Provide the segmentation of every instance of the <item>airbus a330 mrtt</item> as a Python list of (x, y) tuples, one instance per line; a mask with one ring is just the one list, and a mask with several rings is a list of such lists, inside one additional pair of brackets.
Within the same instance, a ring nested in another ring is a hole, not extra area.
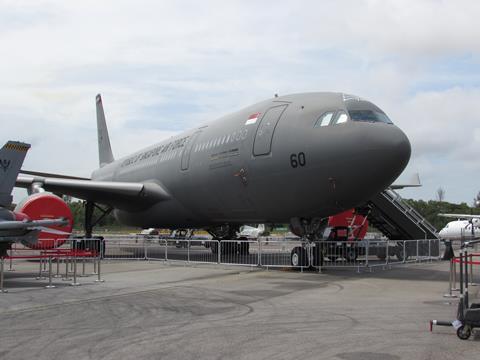
[(116, 160), (112, 153), (100, 94), (96, 98), (99, 158), (100, 167), (92, 173), (91, 179), (67, 178), (32, 172), (18, 177), (17, 185), (36, 191), (42, 189), (87, 200), (87, 216), (95, 203), (110, 206), (119, 221), (125, 224), (147, 228), (205, 228), (218, 240), (234, 237), (241, 224), (289, 223), (296, 234), (313, 236), (320, 233), (322, 219), (364, 203), (376, 194), (388, 187), (401, 173), (409, 161), (411, 150), (408, 138), (379, 107), (358, 97), (339, 93), (322, 92), (297, 94), (275, 97), (252, 105)]

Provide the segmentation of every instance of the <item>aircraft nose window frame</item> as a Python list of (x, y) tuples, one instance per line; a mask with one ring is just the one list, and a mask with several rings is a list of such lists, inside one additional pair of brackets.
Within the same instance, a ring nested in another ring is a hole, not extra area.
[(335, 111), (328, 111), (324, 113), (315, 121), (314, 128), (322, 127), (330, 125), (335, 114)]
[(348, 122), (349, 118), (348, 114), (345, 111), (341, 110), (339, 111), (338, 111), (333, 122), (331, 123), (334, 125), (342, 124)]
[(352, 121), (362, 122), (383, 123), (390, 124), (394, 123), (389, 119), (387, 115), (381, 112), (373, 110), (367, 109), (357, 109), (353, 110), (353, 109), (348, 111)]

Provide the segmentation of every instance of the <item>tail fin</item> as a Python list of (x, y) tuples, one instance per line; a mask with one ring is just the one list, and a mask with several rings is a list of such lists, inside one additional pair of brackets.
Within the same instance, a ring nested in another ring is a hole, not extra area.
[(102, 99), (100, 93), (96, 97), (96, 107), (97, 125), (98, 137), (99, 159), (99, 163), (101, 168), (105, 165), (114, 161), (114, 159), (111, 148), (108, 131), (106, 123), (105, 116), (103, 108)]
[(12, 196), (11, 194), (19, 172), (21, 168), (27, 152), (30, 148), (30, 144), (22, 143), (23, 142), (8, 141), (2, 148), (0, 151), (0, 206), (6, 207), (10, 205), (12, 201)]

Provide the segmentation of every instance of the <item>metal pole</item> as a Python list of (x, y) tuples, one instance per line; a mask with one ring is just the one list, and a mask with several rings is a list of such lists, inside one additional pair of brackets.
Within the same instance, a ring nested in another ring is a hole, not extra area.
[(4, 288), (4, 257), (1, 257), (0, 260), (0, 293), (6, 293), (9, 291), (5, 289)]
[(417, 240), (416, 243), (416, 260), (417, 262), (421, 261), (419, 259), (419, 240)]
[(144, 239), (144, 260), (148, 260), (148, 251), (147, 242), (145, 238)]
[(403, 263), (407, 262), (406, 261), (406, 242), (404, 239), (403, 244)]
[(216, 240), (217, 242), (217, 254), (218, 258), (217, 261), (219, 265), (221, 262), (221, 245), (222, 245), (220, 240)]
[(69, 270), (68, 272), (69, 264), (69, 257), (65, 257), (64, 259), (65, 267), (65, 277), (61, 279), (64, 281), (68, 281), (72, 279), (69, 278)]
[(468, 273), (468, 251), (465, 247), (465, 264), (464, 268), (465, 274), (465, 295), (464, 299), (465, 305), (464, 309), (468, 309), (469, 305), (468, 283), (469, 278)]
[(9, 267), (8, 271), (16, 271), (13, 268), (13, 256), (12, 251), (10, 251), (9, 262)]
[(443, 296), (446, 297), (453, 298), (458, 296), (454, 294), (452, 292), (453, 289), (452, 288), (453, 284), (452, 284), (454, 276), (454, 267), (455, 265), (453, 257), (450, 261), (450, 267), (449, 282), (449, 286), (448, 293), (447, 293)]
[(103, 278), (102, 280), (101, 277), (101, 259), (102, 258), (98, 257), (97, 274), (98, 276), (96, 280), (94, 281), (97, 283), (104, 282)]
[(43, 255), (40, 255), (39, 262), (39, 272), (37, 278), (36, 276), (36, 280), (40, 280), (43, 279), (42, 274), (42, 266), (43, 258), (41, 256)]
[(431, 256), (431, 241), (429, 238), (428, 243), (428, 258), (430, 262), (432, 261)]
[(77, 282), (77, 249), (74, 250), (73, 262), (71, 263), (73, 266), (73, 282), (69, 285), (73, 286), (77, 286), (81, 285), (81, 284)]
[(186, 246), (187, 244), (187, 261), (189, 264), (190, 260), (190, 240), (185, 240), (187, 241)]
[(85, 277), (87, 276), (85, 272), (86, 272), (86, 264), (85, 253), (82, 258), (82, 272), (81, 277)]
[(387, 240), (386, 243), (386, 251), (385, 264), (388, 269), (388, 267), (390, 254), (389, 256), (389, 240)]
[(459, 271), (460, 275), (459, 281), (460, 283), (460, 301), (463, 305), (464, 304), (464, 300), (463, 285), (463, 249), (460, 249), (460, 262), (458, 266)]
[(455, 260), (455, 256), (453, 259), (452, 257), (452, 261), (454, 261), (453, 266), (453, 285), (452, 290), (457, 291), (460, 289), (458, 288), (457, 287), (457, 273), (456, 268), (457, 270), (457, 263), (453, 260)]
[(47, 286), (44, 286), (48, 289), (51, 288), (55, 288), (56, 286), (52, 284), (52, 258), (53, 257), (49, 256), (48, 265), (48, 276), (49, 282)]
[(169, 261), (168, 260), (168, 240), (164, 240), (165, 242), (165, 262)]
[(258, 266), (262, 266), (262, 241), (259, 239), (257, 239), (258, 243), (258, 258), (257, 260)]
[(370, 242), (369, 244), (369, 239), (367, 239), (366, 249), (365, 254), (366, 264), (365, 262), (365, 267), (368, 268), (369, 264), (369, 248)]
[(57, 254), (56, 261), (56, 275), (55, 273), (54, 277), (57, 278), (61, 277), (60, 272), (60, 260)]
[(475, 255), (471, 254), (470, 255), (470, 286), (476, 286), (478, 285), (474, 282), (473, 275), (473, 256)]

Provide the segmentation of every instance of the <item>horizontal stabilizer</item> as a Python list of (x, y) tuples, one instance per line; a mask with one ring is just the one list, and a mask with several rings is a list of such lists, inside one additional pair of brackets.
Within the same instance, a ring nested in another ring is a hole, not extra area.
[(390, 186), (390, 189), (396, 190), (405, 188), (410, 187), (421, 187), (422, 185), (420, 181), (419, 175), (418, 173), (414, 173), (408, 183), (404, 184), (395, 184), (395, 183)]

